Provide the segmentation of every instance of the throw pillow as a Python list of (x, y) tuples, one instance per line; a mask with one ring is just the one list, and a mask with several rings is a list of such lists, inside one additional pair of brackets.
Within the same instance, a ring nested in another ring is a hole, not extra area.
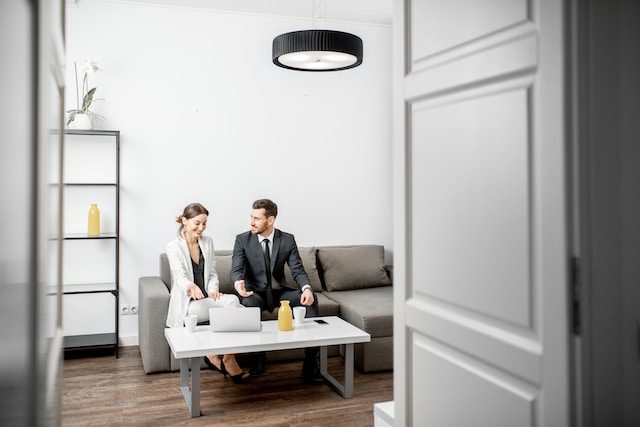
[[(304, 268), (309, 278), (313, 292), (322, 291), (322, 285), (319, 276), (316, 260), (316, 252), (314, 247), (298, 247), (299, 254)], [(295, 285), (296, 283), (287, 264), (285, 266), (285, 278), (289, 284)]]
[(344, 247), (318, 248), (317, 255), (324, 279), (324, 283), (328, 291), (342, 291), (391, 285), (391, 281), (384, 267), (384, 247), (377, 245), (358, 245), (360, 246)]
[(235, 290), (230, 278), (231, 265), (232, 261), (232, 255), (216, 255), (216, 271), (218, 275), (219, 281), (219, 288), (220, 292), (227, 293), (231, 293), (235, 294)]

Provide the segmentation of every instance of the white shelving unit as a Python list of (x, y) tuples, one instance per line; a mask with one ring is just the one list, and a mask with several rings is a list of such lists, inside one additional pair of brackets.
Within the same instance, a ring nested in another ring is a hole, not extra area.
[[(119, 131), (105, 130), (65, 130), (63, 189), (64, 193), (63, 218), (63, 316), (64, 349), (111, 346), (118, 357), (119, 321), (119, 166), (120, 138)], [(97, 203), (100, 210), (100, 236), (87, 236), (88, 212), (92, 203)]]

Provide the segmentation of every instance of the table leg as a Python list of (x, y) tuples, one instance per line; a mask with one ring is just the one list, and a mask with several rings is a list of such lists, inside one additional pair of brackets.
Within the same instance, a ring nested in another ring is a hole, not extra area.
[(350, 344), (345, 344), (344, 373), (344, 384), (342, 384), (328, 372), (327, 351), (327, 347), (324, 346), (320, 348), (320, 370), (321, 374), (329, 384), (332, 387), (345, 398), (353, 398), (354, 350), (354, 343)]
[[(200, 367), (199, 358), (184, 359), (180, 359), (180, 386), (185, 402), (192, 417), (200, 417)], [(189, 371), (191, 371), (191, 388), (189, 388)]]

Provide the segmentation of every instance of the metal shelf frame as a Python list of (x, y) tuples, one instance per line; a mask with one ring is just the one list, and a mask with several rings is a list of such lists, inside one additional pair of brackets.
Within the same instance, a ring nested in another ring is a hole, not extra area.
[[(80, 233), (68, 233), (63, 234), (63, 240), (88, 240), (111, 239), (115, 241), (114, 267), (114, 278), (113, 289), (95, 289), (96, 283), (86, 283), (87, 287), (94, 289), (81, 290), (82, 285), (63, 284), (63, 295), (97, 294), (102, 293), (111, 293), (115, 299), (114, 318), (115, 316), (114, 332), (83, 335), (64, 336), (64, 349), (75, 349), (85, 347), (96, 347), (113, 346), (114, 353), (117, 359), (119, 355), (119, 277), (120, 267), (119, 263), (120, 247), (120, 147), (120, 131), (114, 130), (77, 130), (65, 129), (65, 135), (94, 136), (102, 136), (114, 138), (116, 154), (115, 175), (115, 182), (62, 182), (63, 189), (69, 187), (115, 187), (115, 232), (109, 233), (103, 233), (99, 236), (90, 236)], [(78, 290), (69, 290), (74, 287), (78, 287)]]

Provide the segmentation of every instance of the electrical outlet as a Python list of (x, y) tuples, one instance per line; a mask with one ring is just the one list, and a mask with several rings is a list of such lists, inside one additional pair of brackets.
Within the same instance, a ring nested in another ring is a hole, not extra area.
[(130, 307), (129, 314), (133, 315), (137, 315), (138, 313), (138, 305), (136, 304), (131, 304)]
[(129, 315), (131, 312), (131, 305), (122, 305), (120, 310), (120, 314), (123, 315)]

